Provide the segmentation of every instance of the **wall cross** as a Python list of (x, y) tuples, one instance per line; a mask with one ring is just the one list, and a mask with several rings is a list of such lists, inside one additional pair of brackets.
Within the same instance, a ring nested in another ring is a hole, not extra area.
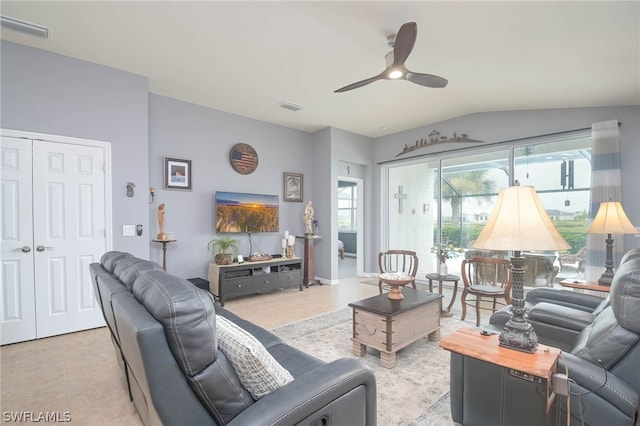
[(402, 214), (403, 212), (403, 200), (407, 198), (407, 194), (403, 194), (403, 186), (399, 185), (398, 193), (394, 194), (394, 198), (398, 200), (399, 204), (398, 206), (399, 210), (399, 213)]

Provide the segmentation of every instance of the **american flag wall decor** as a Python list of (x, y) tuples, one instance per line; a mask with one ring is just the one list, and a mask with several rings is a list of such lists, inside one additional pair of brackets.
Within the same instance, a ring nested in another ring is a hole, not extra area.
[(249, 174), (256, 170), (258, 163), (258, 156), (255, 150), (250, 145), (243, 143), (238, 143), (232, 147), (229, 155), (230, 157), (230, 163), (235, 171), (241, 174)]

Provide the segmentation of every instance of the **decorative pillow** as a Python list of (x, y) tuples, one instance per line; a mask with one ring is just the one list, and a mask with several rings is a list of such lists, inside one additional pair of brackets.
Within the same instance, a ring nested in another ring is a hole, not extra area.
[(218, 348), (224, 353), (231, 363), (242, 384), (249, 392), (256, 401), (293, 380), (292, 376), (286, 369), (282, 367), (256, 338), (240, 327), (220, 315), (216, 315), (216, 325), (218, 337)]

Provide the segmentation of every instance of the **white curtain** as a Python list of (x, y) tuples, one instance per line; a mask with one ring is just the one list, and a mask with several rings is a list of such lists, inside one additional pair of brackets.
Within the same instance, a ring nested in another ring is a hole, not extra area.
[[(594, 218), (598, 211), (601, 202), (610, 201), (621, 201), (621, 179), (620, 164), (619, 141), (620, 137), (618, 120), (610, 120), (592, 124), (592, 134), (593, 142), (591, 163), (592, 167), (591, 182), (591, 198), (589, 215), (590, 221)], [(589, 281), (597, 281), (604, 271), (604, 267), (606, 256), (606, 245), (605, 241), (606, 235), (587, 235), (587, 258), (585, 264), (585, 279)], [(618, 265), (624, 251), (624, 236), (614, 236), (614, 250), (613, 255), (614, 265)]]

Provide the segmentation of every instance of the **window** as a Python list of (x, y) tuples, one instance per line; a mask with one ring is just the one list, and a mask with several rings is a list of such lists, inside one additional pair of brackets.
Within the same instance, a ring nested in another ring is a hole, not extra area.
[[(414, 163), (397, 163), (387, 166), (386, 173), (385, 239), (383, 249), (404, 249), (416, 251), (420, 259), (419, 275), (434, 272), (437, 265), (430, 248), (441, 239), (467, 251), (483, 227), (493, 209), (499, 190), (516, 180), (522, 185), (534, 186), (547, 212), (562, 235), (572, 247), (569, 251), (573, 253), (585, 245), (585, 234), (590, 198), (591, 166), (591, 138), (587, 135), (578, 134), (553, 140), (533, 139), (512, 144), (453, 153), (446, 153)], [(453, 269), (459, 268), (452, 263)]]
[(339, 231), (356, 231), (357, 229), (356, 223), (357, 199), (357, 187), (355, 183), (350, 182), (340, 181), (338, 192), (338, 227)]
[(590, 200), (591, 170), (591, 148), (592, 142), (590, 138), (585, 138), (553, 143), (526, 145), (514, 149), (514, 157), (515, 161), (514, 176), (521, 184), (534, 186), (548, 214), (561, 234), (572, 247), (569, 252), (575, 253), (586, 245), (586, 233)]
[[(443, 240), (457, 247), (467, 248), (478, 236), (493, 209), (500, 188), (509, 186), (509, 175), (508, 166), (509, 152), (504, 149), (478, 154), (474, 154), (447, 159), (442, 161), (442, 173), (443, 177), (441, 202), (442, 216), (441, 230)], [(434, 231), (434, 241), (439, 241), (438, 235)]]

